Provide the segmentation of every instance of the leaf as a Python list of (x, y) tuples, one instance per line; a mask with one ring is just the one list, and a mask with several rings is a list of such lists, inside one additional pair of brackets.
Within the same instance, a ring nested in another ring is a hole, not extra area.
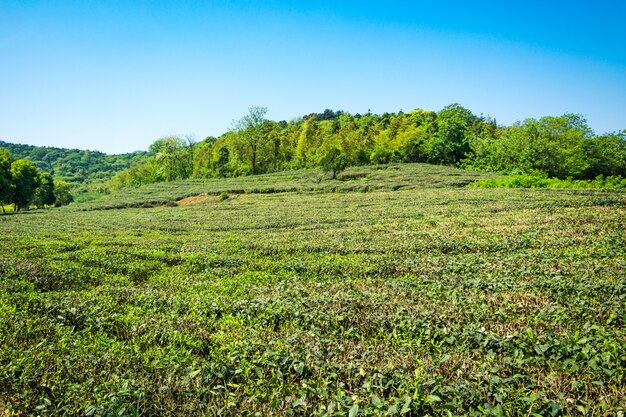
[(360, 407), (356, 404), (355, 404), (350, 408), (348, 417), (354, 417), (357, 415), (359, 408)]
[(404, 404), (402, 408), (400, 413), (403, 414), (405, 414), (409, 412), (410, 410), (411, 398), (407, 396)]
[(428, 403), (438, 402), (442, 401), (440, 397), (436, 395), (431, 395), (433, 394), (426, 396), (425, 402)]
[(549, 401), (548, 406), (549, 412), (552, 416), (556, 416), (559, 412), (561, 408), (559, 404), (553, 401)]

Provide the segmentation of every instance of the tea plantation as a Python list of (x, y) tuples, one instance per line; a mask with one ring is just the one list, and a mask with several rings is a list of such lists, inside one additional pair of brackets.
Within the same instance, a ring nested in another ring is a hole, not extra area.
[(464, 186), (490, 175), (417, 164), (349, 169), (333, 182), (315, 170), (235, 179), (164, 183), (120, 192), (95, 201), (60, 208), (0, 216), (0, 416), (264, 416), (268, 415), (331, 416), (480, 416), (624, 415), (626, 402), (626, 191), (479, 189)]

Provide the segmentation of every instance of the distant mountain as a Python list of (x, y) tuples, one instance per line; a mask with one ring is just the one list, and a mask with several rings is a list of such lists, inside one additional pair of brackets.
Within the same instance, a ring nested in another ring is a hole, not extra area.
[(32, 160), (40, 170), (51, 173), (56, 180), (62, 180), (74, 184), (96, 183), (108, 179), (117, 172), (129, 167), (134, 162), (141, 162), (147, 158), (148, 152), (141, 151), (123, 154), (111, 155), (96, 151), (35, 146), (30, 145), (16, 144), (0, 141), (0, 147), (8, 149), (14, 158), (19, 159), (26, 158)]

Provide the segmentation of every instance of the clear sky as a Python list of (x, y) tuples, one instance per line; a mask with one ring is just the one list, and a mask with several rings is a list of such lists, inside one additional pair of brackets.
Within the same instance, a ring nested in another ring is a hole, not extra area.
[(172, 134), (192, 134), (198, 139), (223, 133), (253, 105), (267, 106), (271, 120), (286, 120), (328, 108), (356, 113), (408, 110), (419, 108), (437, 110), (456, 101), (477, 114), (491, 115), (502, 125), (533, 117), (571, 112), (583, 114), (597, 134), (626, 128), (626, 1), (405, 1), (180, 1), (79, 0), (28, 1), (0, 0), (0, 140), (38, 145), (95, 149), (111, 153), (146, 149), (155, 139)]

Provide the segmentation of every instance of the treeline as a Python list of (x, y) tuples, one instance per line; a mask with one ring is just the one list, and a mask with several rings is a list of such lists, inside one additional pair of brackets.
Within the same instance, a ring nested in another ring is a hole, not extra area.
[(74, 189), (79, 184), (94, 184), (106, 182), (117, 172), (129, 167), (133, 163), (140, 163), (147, 159), (148, 152), (139, 152), (111, 155), (96, 151), (57, 148), (8, 143), (0, 140), (0, 147), (8, 149), (15, 159), (30, 159), (40, 171), (49, 172), (56, 180), (68, 182)]
[(419, 109), (408, 112), (354, 115), (345, 112), (328, 110), (291, 121), (276, 122), (265, 119), (266, 108), (253, 106), (247, 115), (234, 123), (232, 129), (218, 138), (210, 137), (199, 143), (179, 137), (168, 137), (157, 140), (150, 148), (150, 158), (116, 174), (109, 183), (110, 190), (114, 190), (131, 185), (190, 178), (225, 177), (265, 173), (298, 168), (320, 166), (334, 175), (346, 166), (398, 162), (423, 162), (505, 173), (536, 174), (557, 178), (594, 179), (600, 176), (626, 176), (626, 131), (596, 136), (583, 117), (575, 114), (526, 120), (509, 126), (499, 126), (494, 118), (474, 115), (470, 110), (454, 103), (437, 112)]
[(12, 204), (15, 211), (27, 209), (34, 205), (38, 208), (44, 208), (51, 205), (57, 206), (66, 205), (73, 201), (69, 184), (64, 181), (54, 181), (50, 173), (39, 170), (30, 159), (15, 159), (7, 148), (0, 148), (0, 206), (5, 213), (5, 205)]

